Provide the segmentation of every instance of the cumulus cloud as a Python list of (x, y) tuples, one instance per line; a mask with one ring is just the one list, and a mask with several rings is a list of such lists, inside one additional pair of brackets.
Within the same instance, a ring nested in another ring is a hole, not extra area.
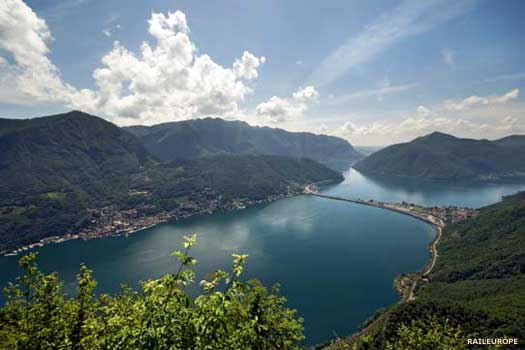
[(293, 94), (291, 98), (283, 98), (275, 96), (272, 97), (267, 101), (260, 104), (256, 107), (256, 112), (258, 116), (267, 117), (271, 123), (276, 124), (295, 119), (303, 115), (308, 109), (310, 105), (318, 100), (319, 94), (317, 90), (312, 86), (308, 86), (304, 88), (300, 88), (295, 92)]
[(471, 96), (459, 101), (453, 100), (449, 100), (445, 101), (444, 106), (444, 110), (459, 111), (470, 109), (479, 106), (483, 105), (504, 104), (513, 100), (517, 98), (519, 94), (519, 89), (514, 89), (502, 95), (498, 96), (498, 95), (486, 97), (482, 97), (474, 95)]
[(334, 134), (348, 139), (352, 142), (359, 145), (383, 145), (391, 143), (404, 142), (411, 140), (419, 136), (425, 135), (437, 130), (443, 132), (450, 133), (456, 135), (467, 134), (470, 132), (480, 132), (481, 124), (476, 124), (469, 120), (458, 118), (459, 119), (444, 117), (423, 117), (416, 114), (414, 115), (405, 117), (397, 121), (376, 121), (371, 123), (357, 124), (350, 122), (345, 122), (340, 128), (335, 130)]
[(0, 48), (12, 55), (12, 62), (8, 63), (6, 59), (2, 59), (4, 63), (0, 66), (0, 101), (7, 103), (32, 103), (41, 101), (62, 102), (67, 101), (67, 96), (74, 91), (72, 87), (62, 81), (57, 68), (48, 58), (49, 50), (48, 43), (53, 39), (45, 21), (37, 16), (22, 0), (2, 0), (0, 4)]
[(393, 143), (406, 142), (420, 136), (436, 131), (447, 133), (460, 137), (496, 139), (512, 134), (525, 134), (525, 112), (523, 102), (515, 101), (519, 96), (519, 89), (513, 89), (501, 95), (493, 95), (482, 97), (474, 95), (460, 100), (447, 100), (429, 107), (421, 105), (417, 106), (414, 111), (405, 113), (385, 119), (366, 121), (360, 120), (359, 116), (349, 116), (347, 120), (338, 125), (333, 125), (327, 133), (345, 138), (358, 145), (385, 145)]
[(165, 121), (186, 119), (209, 115), (230, 115), (239, 111), (239, 105), (252, 90), (245, 82), (258, 77), (257, 69), (266, 61), (264, 57), (257, 57), (246, 50), (240, 59), (235, 60), (231, 68), (224, 67), (216, 63), (206, 54), (198, 55), (196, 46), (189, 38), (190, 29), (184, 13), (177, 11), (173, 14), (153, 13), (149, 21), (149, 32), (155, 39), (155, 47), (146, 42), (142, 44), (138, 55), (130, 51), (118, 42), (114, 42), (114, 48), (101, 59), (105, 67), (95, 70), (93, 76), (97, 85), (97, 90), (82, 90), (73, 103), (85, 110), (102, 111), (121, 123), (139, 122), (144, 123), (155, 123)]
[(424, 106), (420, 105), (421, 106), (418, 106), (416, 110), (417, 114), (423, 117), (427, 117), (432, 115), (433, 113), (430, 109)]
[(244, 51), (243, 56), (239, 59), (235, 60), (233, 67), (236, 74), (240, 77), (247, 79), (254, 79), (258, 77), (258, 73), (257, 68), (267, 60), (264, 56), (259, 58), (255, 56), (247, 51)]
[(293, 93), (293, 99), (296, 101), (300, 103), (309, 103), (318, 99), (319, 95), (318, 91), (312, 86), (308, 86), (304, 88), (301, 88), (297, 91)]
[(349, 121), (346, 121), (339, 129), (335, 131), (335, 134), (342, 137), (352, 139), (354, 136), (365, 137), (372, 135), (384, 135), (388, 134), (389, 130), (389, 125), (382, 122), (376, 122), (365, 124), (359, 125)]
[(101, 58), (102, 66), (93, 72), (96, 88), (79, 90), (62, 81), (57, 69), (48, 58), (49, 50), (47, 44), (52, 38), (47, 24), (20, 0), (5, 0), (0, 3), (0, 48), (12, 55), (14, 62), (0, 64), (0, 102), (25, 103), (29, 101), (57, 102), (93, 113), (105, 115), (122, 124), (140, 123), (151, 124), (165, 121), (186, 119), (215, 114), (227, 117), (239, 112), (239, 105), (252, 90), (247, 82), (258, 78), (258, 69), (265, 61), (265, 57), (257, 57), (247, 51), (228, 68), (214, 62), (210, 56), (198, 53), (196, 45), (190, 40), (190, 28), (183, 12), (153, 13), (148, 21), (148, 31), (154, 40), (153, 44), (143, 42), (138, 53), (131, 51), (118, 42), (114, 42), (113, 49)]

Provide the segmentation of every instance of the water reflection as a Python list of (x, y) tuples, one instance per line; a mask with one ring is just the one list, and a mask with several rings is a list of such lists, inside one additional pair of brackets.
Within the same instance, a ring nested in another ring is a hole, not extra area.
[[(180, 248), (183, 236), (197, 231), (200, 240), (192, 253), (200, 262), (196, 267), (197, 281), (216, 268), (229, 269), (231, 265), (231, 252), (250, 254), (246, 268), (246, 278), (257, 277), (267, 286), (281, 282), (290, 307), (297, 308), (305, 320), (305, 327), (308, 343), (313, 344), (333, 337), (334, 332), (341, 335), (350, 333), (376, 310), (397, 301), (398, 297), (392, 286), (393, 279), (401, 273), (418, 270), (424, 266), (428, 258), (427, 246), (434, 234), (431, 226), (412, 218), (376, 208), (310, 196), (300, 196), (280, 200), (271, 204), (240, 211), (196, 217), (183, 221), (159, 225), (130, 236), (87, 241), (72, 241), (40, 248), (39, 265), (47, 272), (58, 271), (68, 291), (73, 293), (75, 277), (80, 263), (84, 262), (92, 269), (99, 284), (98, 292), (116, 292), (123, 281), (135, 287), (142, 280), (156, 277), (175, 270), (177, 266), (170, 252)], [(389, 201), (410, 201), (426, 205), (449, 204), (478, 206), (496, 202), (500, 196), (523, 189), (523, 185), (464, 185), (424, 182), (396, 178), (392, 179), (365, 176), (351, 169), (343, 183), (323, 189), (328, 193)], [(0, 257), (0, 287), (4, 286), (17, 275), (17, 257)]]
[(373, 199), (396, 202), (401, 201), (411, 202), (427, 206), (444, 205), (453, 205), (475, 207), (479, 207), (495, 203), (500, 200), (502, 196), (525, 190), (525, 184), (484, 183), (454, 182), (435, 181), (413, 178), (394, 177), (371, 175), (365, 175), (351, 168), (345, 175), (345, 181), (338, 185), (326, 187), (324, 193), (336, 195), (347, 195), (367, 199)]

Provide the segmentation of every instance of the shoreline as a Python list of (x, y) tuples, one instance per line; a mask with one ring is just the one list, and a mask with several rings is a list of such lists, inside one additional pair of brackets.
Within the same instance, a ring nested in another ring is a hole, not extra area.
[[(424, 215), (417, 212), (406, 209), (398, 204), (380, 202), (373, 200), (366, 201), (358, 199), (348, 198), (321, 194), (307, 190), (306, 194), (328, 199), (344, 201), (364, 205), (375, 207), (395, 212), (401, 214), (409, 216), (424, 222), (432, 226), (435, 232), (435, 236), (429, 244), (428, 247), (430, 254), (430, 259), (421, 271), (412, 273), (417, 277), (411, 282), (407, 293), (404, 289), (398, 289), (401, 295), (401, 299), (399, 303), (411, 301), (415, 299), (414, 294), (415, 289), (419, 280), (426, 279), (433, 269), (436, 263), (438, 253), (437, 246), (442, 235), (442, 231), (445, 225), (445, 219), (431, 215), (424, 216)], [(403, 278), (407, 278), (402, 276), (400, 282), (401, 286), (403, 283)]]
[(153, 215), (141, 217), (131, 223), (131, 227), (121, 229), (117, 228), (110, 231), (107, 231), (102, 234), (96, 233), (97, 229), (93, 228), (84, 232), (72, 234), (71, 233), (59, 236), (51, 236), (32, 243), (23, 245), (15, 249), (10, 249), (0, 252), (0, 256), (7, 257), (17, 256), (35, 249), (50, 244), (58, 244), (68, 241), (80, 239), (85, 240), (100, 239), (114, 237), (128, 236), (161, 224), (178, 221), (201, 215), (220, 213), (224, 213), (232, 211), (245, 209), (274, 202), (280, 199), (301, 195), (301, 191), (296, 193), (287, 193), (275, 195), (271, 195), (263, 199), (257, 200), (251, 200), (235, 199), (221, 207), (221, 206), (211, 209), (204, 209), (181, 215), (176, 213), (176, 211), (167, 212), (163, 211)]
[[(5, 257), (16, 256), (44, 246), (48, 244), (57, 244), (72, 240), (80, 239), (87, 240), (114, 237), (127, 236), (163, 223), (174, 222), (196, 216), (201, 215), (234, 211), (271, 203), (280, 199), (287, 198), (304, 194), (304, 185), (296, 185), (296, 187), (288, 188), (288, 192), (268, 195), (262, 199), (251, 199), (243, 197), (229, 199), (222, 202), (212, 199), (213, 205), (209, 206), (210, 200), (203, 203), (193, 202), (187, 207), (178, 208), (171, 211), (162, 211), (152, 215), (137, 217), (132, 220), (128, 219), (127, 225), (122, 225), (119, 219), (110, 219), (111, 223), (107, 226), (102, 228), (95, 225), (75, 233), (69, 233), (61, 235), (49, 236), (28, 244), (24, 244), (12, 249), (6, 249), (0, 252), (0, 257)], [(340, 182), (342, 179), (335, 179), (329, 178), (313, 183), (321, 185)], [(204, 204), (206, 207), (195, 210), (194, 208)], [(103, 210), (106, 208), (90, 209), (86, 210)], [(126, 210), (115, 210), (116, 212), (121, 213)], [(184, 213), (180, 213), (181, 209)]]
[[(422, 270), (402, 275), (394, 280), (395, 288), (400, 293), (400, 299), (397, 304), (407, 303), (415, 300), (415, 292), (418, 282), (428, 282), (428, 277), (436, 265), (438, 254), (437, 248), (447, 221), (452, 222), (459, 221), (471, 216), (477, 215), (477, 210), (468, 208), (459, 208), (455, 207), (458, 211), (467, 213), (466, 217), (457, 216), (451, 220), (449, 216), (432, 215), (420, 210), (423, 207), (402, 203), (386, 203), (373, 200), (366, 201), (359, 199), (349, 198), (320, 194), (314, 183), (305, 188), (305, 194), (327, 199), (344, 201), (362, 205), (370, 206), (392, 211), (401, 214), (406, 215), (424, 222), (432, 226), (435, 232), (435, 236), (428, 245), (430, 257), (427, 263)], [(317, 349), (324, 348), (330, 349), (332, 344), (337, 347), (340, 343), (348, 344), (358, 338), (367, 334), (376, 324), (380, 318), (375, 318), (363, 328), (346, 337), (336, 339), (334, 343), (330, 342), (324, 345), (320, 344), (313, 348)], [(439, 212), (438, 207), (432, 208), (423, 208), (427, 211), (434, 210)], [(411, 207), (419, 209), (417, 210), (411, 209)]]

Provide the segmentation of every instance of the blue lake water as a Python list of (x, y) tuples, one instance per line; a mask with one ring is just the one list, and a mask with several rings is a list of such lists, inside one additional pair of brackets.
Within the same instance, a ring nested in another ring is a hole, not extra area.
[[(73, 294), (75, 274), (81, 261), (93, 269), (101, 292), (116, 292), (123, 281), (135, 287), (140, 280), (156, 277), (175, 270), (177, 264), (168, 254), (181, 246), (182, 236), (194, 232), (198, 233), (199, 241), (193, 252), (199, 263), (196, 268), (198, 279), (217, 268), (227, 269), (231, 264), (231, 252), (249, 253), (245, 278), (256, 277), (268, 286), (279, 282), (290, 307), (297, 308), (304, 321), (307, 344), (314, 344), (338, 335), (348, 335), (379, 308), (398, 302), (398, 296), (392, 287), (394, 278), (401, 273), (422, 269), (429, 257), (427, 247), (434, 234), (432, 227), (413, 218), (372, 207), (309, 196), (299, 196), (280, 200), (271, 204), (239, 211), (196, 217), (147, 229), (130, 236), (84, 241), (79, 240), (46, 246), (39, 249), (39, 264), (45, 272), (57, 271), (66, 284), (66, 289)], [(501, 196), (525, 189), (524, 185), (505, 185), (451, 184), (367, 177), (353, 170), (347, 173), (345, 182), (322, 189), (326, 193), (387, 201), (406, 201), (429, 205), (444, 205), (448, 204), (478, 207), (496, 202)], [(17, 275), (17, 257), (0, 257), (0, 285), (4, 286)]]

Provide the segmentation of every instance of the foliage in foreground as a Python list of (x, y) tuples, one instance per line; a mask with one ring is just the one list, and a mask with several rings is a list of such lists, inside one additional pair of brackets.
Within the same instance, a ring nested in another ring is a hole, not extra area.
[(392, 350), (457, 350), (478, 349), (493, 350), (502, 349), (504, 345), (467, 345), (467, 338), (477, 338), (452, 321), (442, 316), (426, 315), (428, 317), (417, 318), (392, 325), (390, 322), (389, 326), (393, 326), (393, 332), (385, 342), (381, 345), (376, 344), (377, 340), (374, 336), (366, 335), (359, 337), (350, 343), (342, 339), (334, 340), (326, 349), (349, 350), (369, 350), (373, 349)]
[(62, 283), (55, 274), (45, 275), (37, 269), (35, 253), (20, 258), (20, 266), (23, 272), (16, 285), (11, 283), (6, 289), (7, 303), (0, 311), (0, 349), (20, 350), (41, 349), (87, 349), (91, 350), (106, 349), (272, 349), (299, 349), (299, 344), (302, 340), (302, 320), (295, 317), (295, 311), (285, 308), (285, 298), (279, 295), (276, 286), (270, 292), (256, 281), (245, 283), (240, 280), (246, 255), (235, 255), (231, 273), (218, 270), (209, 279), (201, 281), (202, 293), (193, 299), (184, 290), (194, 282), (195, 274), (189, 267), (197, 261), (188, 254), (189, 250), (196, 240), (195, 236), (185, 237), (184, 252), (177, 251), (172, 254), (181, 262), (176, 273), (142, 283), (139, 292), (124, 286), (119, 294), (112, 296), (105, 294), (98, 296), (94, 294), (96, 282), (87, 266), (82, 266), (77, 276), (77, 296), (69, 299), (63, 292)]

